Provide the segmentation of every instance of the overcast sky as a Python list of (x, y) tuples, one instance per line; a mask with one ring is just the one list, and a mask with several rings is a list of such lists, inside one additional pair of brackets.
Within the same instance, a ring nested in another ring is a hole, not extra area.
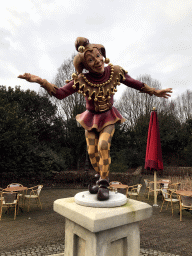
[[(88, 38), (91, 43), (99, 43), (104, 45), (106, 49), (106, 53), (112, 64), (120, 65), (128, 71), (131, 77), (136, 78), (140, 75), (149, 74), (153, 78), (158, 80), (164, 88), (173, 87), (173, 98), (191, 88), (192, 72), (192, 0), (186, 0), (99, 0), (95, 1), (87, 0), (6, 0), (1, 4), (0, 13), (0, 53), (1, 57), (0, 68), (0, 84), (10, 86), (20, 85), (22, 89), (35, 89), (38, 93), (39, 85), (30, 83), (17, 78), (18, 75), (27, 72), (37, 75), (51, 82), (64, 60), (70, 58), (75, 51), (74, 42), (79, 35)], [(118, 95), (123, 92), (124, 84), (118, 87)]]

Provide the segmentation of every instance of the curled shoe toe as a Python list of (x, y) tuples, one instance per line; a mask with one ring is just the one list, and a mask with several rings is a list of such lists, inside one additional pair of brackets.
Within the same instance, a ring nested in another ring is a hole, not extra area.
[(88, 185), (88, 189), (91, 194), (97, 194), (98, 192), (99, 186), (97, 185)]
[(108, 188), (100, 186), (97, 194), (97, 199), (100, 201), (104, 201), (109, 199), (109, 192)]

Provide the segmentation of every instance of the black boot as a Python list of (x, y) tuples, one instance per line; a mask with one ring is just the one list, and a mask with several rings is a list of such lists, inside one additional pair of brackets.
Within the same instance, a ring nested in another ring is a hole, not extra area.
[(99, 189), (97, 195), (97, 199), (100, 201), (104, 201), (109, 199), (109, 191), (108, 186), (109, 188), (109, 183), (106, 179), (102, 179), (98, 181), (97, 184), (99, 185)]
[[(99, 187), (96, 183), (96, 185), (89, 184), (88, 187), (89, 192), (92, 194), (97, 194), (98, 192)], [(94, 174), (96, 175), (94, 176), (96, 180), (97, 181), (100, 177), (99, 173), (96, 173), (98, 174)]]

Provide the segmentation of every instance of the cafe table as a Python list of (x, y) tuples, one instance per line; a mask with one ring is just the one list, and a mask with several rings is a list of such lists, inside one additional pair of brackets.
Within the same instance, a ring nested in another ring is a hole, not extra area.
[(111, 188), (115, 190), (120, 189), (126, 189), (126, 196), (128, 196), (128, 185), (120, 184), (111, 184), (110, 187)]
[(187, 196), (192, 197), (192, 191), (178, 190), (177, 189), (176, 194), (183, 196)]
[(4, 189), (3, 190), (7, 192), (18, 192), (25, 191), (29, 188), (22, 186), (12, 186), (14, 187), (10, 186), (12, 187), (8, 187)]

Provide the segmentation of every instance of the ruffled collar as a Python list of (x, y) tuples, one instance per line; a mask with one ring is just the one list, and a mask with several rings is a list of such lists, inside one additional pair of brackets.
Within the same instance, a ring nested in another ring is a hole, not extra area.
[(84, 74), (89, 81), (93, 83), (103, 83), (107, 81), (109, 79), (110, 75), (111, 68), (109, 64), (108, 66), (104, 68), (104, 70), (103, 74), (91, 73), (92, 72), (86, 73)]

